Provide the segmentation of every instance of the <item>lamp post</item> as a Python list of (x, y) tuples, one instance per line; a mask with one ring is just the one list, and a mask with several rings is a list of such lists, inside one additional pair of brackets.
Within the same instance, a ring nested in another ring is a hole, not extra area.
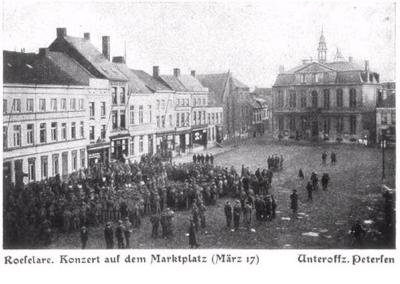
[(383, 133), (382, 132), (381, 140), (382, 156), (382, 180), (384, 180), (385, 176), (385, 149), (387, 145), (386, 139), (386, 135)]

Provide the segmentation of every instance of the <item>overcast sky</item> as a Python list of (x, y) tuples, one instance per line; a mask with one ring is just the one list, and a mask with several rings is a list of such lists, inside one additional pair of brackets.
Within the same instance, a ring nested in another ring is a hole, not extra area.
[(9, 0), (4, 3), (3, 22), (3, 49), (19, 51), (22, 47), (27, 52), (37, 52), (39, 47), (48, 46), (56, 37), (56, 27), (66, 27), (68, 35), (82, 37), (84, 32), (90, 32), (93, 44), (101, 51), (101, 35), (111, 36), (111, 56), (123, 55), (125, 40), (127, 48), (127, 62), (130, 67), (151, 72), (153, 65), (159, 65), (162, 74), (171, 74), (174, 67), (181, 68), (181, 73), (189, 73), (193, 68), (198, 73), (214, 73), (230, 71), (240, 80), (251, 87), (270, 87), (274, 82), (279, 66), (284, 65), (286, 70), (300, 63), (303, 58), (315, 57), (322, 25), (328, 48), (328, 60), (333, 58), (338, 47), (345, 57), (352, 56), (363, 64), (363, 60), (369, 59), (371, 68), (379, 72), (383, 80), (395, 80), (395, 5), (388, 2), (377, 4), (359, 4), (362, 2), (334, 3), (318, 3), (314, 2), (288, 3), (281, 1), (277, 3), (176, 3), (151, 3), (41, 2), (15, 3)]

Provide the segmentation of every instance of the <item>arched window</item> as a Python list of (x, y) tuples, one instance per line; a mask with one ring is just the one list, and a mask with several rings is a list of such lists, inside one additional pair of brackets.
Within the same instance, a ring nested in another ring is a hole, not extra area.
[(355, 108), (356, 106), (356, 90), (353, 88), (351, 88), (350, 91), (349, 104), (350, 108)]
[(337, 89), (336, 92), (336, 99), (337, 107), (343, 107), (343, 90), (341, 89)]
[(323, 100), (324, 107), (325, 109), (329, 109), (330, 107), (330, 93), (329, 89), (324, 89), (323, 94), (324, 92), (324, 102)]
[(313, 108), (317, 108), (318, 106), (318, 95), (317, 91), (313, 90), (315, 91), (312, 91), (312, 106)]

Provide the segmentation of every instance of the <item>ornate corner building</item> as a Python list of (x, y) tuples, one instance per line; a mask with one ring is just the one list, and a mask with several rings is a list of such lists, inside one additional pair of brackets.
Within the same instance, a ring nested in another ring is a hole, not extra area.
[(323, 31), (320, 37), (318, 48), (318, 60), (303, 60), (301, 65), (287, 71), (281, 67), (273, 87), (273, 129), (275, 137), (285, 138), (332, 141), (355, 141), (362, 139), (371, 142), (376, 141), (376, 115), (377, 97), (382, 88), (379, 82), (379, 74), (369, 69), (369, 61), (365, 61), (363, 67), (355, 63), (351, 57), (346, 61), (338, 49), (332, 62), (327, 62), (327, 47)]

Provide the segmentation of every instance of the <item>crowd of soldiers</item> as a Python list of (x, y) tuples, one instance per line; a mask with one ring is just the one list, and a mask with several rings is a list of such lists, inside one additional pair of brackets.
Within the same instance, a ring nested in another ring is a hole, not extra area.
[(211, 163), (209, 164), (214, 164), (214, 158), (213, 154), (209, 154), (207, 153), (206, 155), (202, 154), (194, 154), (192, 158), (195, 165), (197, 163), (202, 164), (206, 164)]
[(267, 161), (268, 169), (275, 170), (273, 171), (281, 170), (283, 167), (283, 157), (281, 154), (280, 157), (276, 154), (275, 154), (271, 156), (268, 156)]

